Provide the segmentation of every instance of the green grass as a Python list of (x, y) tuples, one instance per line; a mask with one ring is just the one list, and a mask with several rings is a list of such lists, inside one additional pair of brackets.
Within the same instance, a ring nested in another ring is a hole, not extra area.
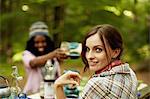
[[(26, 74), (24, 66), (22, 62), (17, 62), (11, 63), (7, 64), (9, 63), (3, 61), (3, 64), (1, 61), (0, 66), (0, 75), (6, 77), (8, 80), (9, 81), (11, 82), (12, 76), (11, 77), (12, 70), (12, 66), (15, 66), (13, 65), (17, 66), (19, 75), (22, 76), (23, 76), (24, 79), (20, 82), (22, 84), (20, 84), (23, 88), (25, 81), (26, 83)], [(62, 74), (64, 70), (79, 70), (77, 71), (82, 72), (83, 66), (84, 66), (82, 62), (81, 58), (77, 58), (79, 59), (68, 59), (64, 60), (61, 64), (61, 72)]]
[(12, 72), (12, 66), (17, 66), (18, 68), (18, 72), (20, 75), (24, 75), (25, 73), (24, 68), (22, 63), (16, 63), (12, 65), (10, 64), (0, 64), (0, 74), (1, 76), (10, 77)]
[(83, 64), (81, 58), (77, 59), (70, 59), (64, 60), (62, 64), (61, 63), (61, 68), (66, 69), (76, 70), (77, 69), (81, 70), (81, 67), (82, 69), (84, 65)]

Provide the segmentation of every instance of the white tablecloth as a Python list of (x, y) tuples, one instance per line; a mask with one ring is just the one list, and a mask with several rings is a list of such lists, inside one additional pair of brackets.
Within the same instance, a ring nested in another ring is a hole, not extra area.
[(40, 97), (40, 93), (37, 93), (27, 96), (32, 99), (42, 99)]

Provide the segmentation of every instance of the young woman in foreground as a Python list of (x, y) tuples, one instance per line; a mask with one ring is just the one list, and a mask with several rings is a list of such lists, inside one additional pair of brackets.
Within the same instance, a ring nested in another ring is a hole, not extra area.
[[(86, 36), (82, 46), (82, 58), (85, 65), (84, 72), (88, 69), (95, 72), (95, 73), (89, 80), (85, 86), (82, 93), (81, 94), (80, 99), (136, 99), (136, 93), (137, 79), (135, 74), (131, 68), (130, 68), (128, 63), (123, 63), (120, 59), (120, 57), (123, 51), (123, 43), (121, 35), (113, 26), (109, 25), (105, 24), (107, 25), (99, 25), (93, 28)], [(57, 99), (66, 99), (65, 95), (63, 91), (63, 85), (68, 84), (74, 84), (79, 85), (79, 82), (81, 78), (79, 74), (75, 72), (69, 71), (58, 78), (55, 82), (55, 87), (56, 95)]]

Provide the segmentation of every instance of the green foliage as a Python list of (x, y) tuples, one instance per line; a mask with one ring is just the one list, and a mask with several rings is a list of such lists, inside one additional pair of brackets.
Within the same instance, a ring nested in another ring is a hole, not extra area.
[(145, 45), (143, 46), (141, 47), (143, 48), (139, 48), (138, 51), (141, 57), (148, 58), (150, 58), (150, 45)]
[(13, 63), (14, 62), (18, 62), (22, 61), (22, 56), (23, 52), (19, 52), (19, 53), (14, 54), (12, 58)]
[[(65, 1), (59, 0), (23, 0), (21, 1), (15, 2), (17, 1), (12, 1), (12, 9), (11, 13), (5, 12), (0, 15), (0, 22), (1, 26), (0, 31), (4, 31), (8, 29), (8, 24), (11, 22), (13, 25), (13, 30), (10, 36), (5, 38), (9, 39), (12, 45), (13, 51), (13, 55), (11, 55), (15, 57), (16, 53), (22, 52), (25, 48), (26, 42), (28, 38), (28, 31), (29, 27), (33, 22), (41, 20), (46, 22), (48, 24), (50, 32), (53, 35), (55, 31), (57, 31), (63, 33), (63, 40), (68, 41), (75, 41), (82, 42), (84, 36), (89, 29), (93, 26), (99, 24), (111, 24), (115, 26), (119, 29), (123, 36), (125, 47), (124, 56), (123, 58), (128, 61), (131, 62), (138, 64), (137, 62), (146, 59), (148, 51), (146, 53), (145, 50), (145, 46), (147, 46), (149, 42), (148, 41), (149, 30), (150, 26), (148, 20), (150, 16), (150, 5), (149, 0), (93, 0), (95, 1), (87, 0), (63, 0)], [(60, 13), (65, 16), (62, 20), (63, 27), (59, 28), (55, 30), (53, 27), (54, 27), (54, 8), (63, 4), (65, 11)], [(26, 11), (22, 11), (22, 7), (25, 3), (30, 8)], [(59, 34), (58, 36), (62, 35), (58, 33)]]

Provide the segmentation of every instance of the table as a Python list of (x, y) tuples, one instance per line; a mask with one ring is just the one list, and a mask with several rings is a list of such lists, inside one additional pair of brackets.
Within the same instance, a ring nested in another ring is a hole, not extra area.
[(43, 99), (40, 97), (40, 93), (34, 93), (36, 94), (29, 95), (28, 98), (35, 99)]

